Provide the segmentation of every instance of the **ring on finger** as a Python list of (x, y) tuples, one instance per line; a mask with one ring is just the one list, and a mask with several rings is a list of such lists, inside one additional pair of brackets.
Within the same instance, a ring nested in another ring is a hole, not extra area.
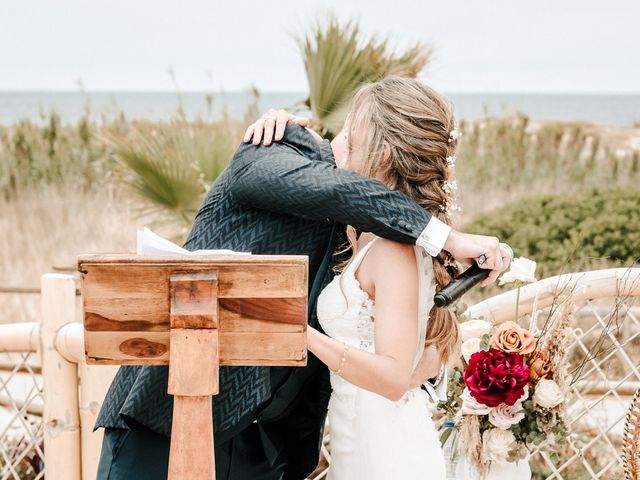
[(265, 116), (264, 119), (265, 123), (270, 120), (275, 122), (276, 121), (276, 117), (269, 115)]
[(483, 265), (486, 261), (487, 259), (485, 254), (481, 254), (477, 259), (478, 266), (479, 265)]

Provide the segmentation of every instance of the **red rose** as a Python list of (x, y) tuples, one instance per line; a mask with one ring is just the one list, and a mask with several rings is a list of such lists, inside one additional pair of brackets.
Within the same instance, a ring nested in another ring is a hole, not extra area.
[(487, 351), (480, 351), (471, 355), (468, 366), (464, 374), (464, 381), (470, 392), (471, 396), (481, 403), (490, 407), (494, 407), (504, 403), (508, 405), (514, 405), (518, 399), (522, 396), (529, 377), (529, 370), (521, 354), (506, 352), (492, 348)]

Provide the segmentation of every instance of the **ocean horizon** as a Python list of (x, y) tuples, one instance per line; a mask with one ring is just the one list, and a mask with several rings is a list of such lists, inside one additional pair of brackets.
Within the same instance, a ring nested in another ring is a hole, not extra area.
[[(129, 119), (169, 120), (176, 115), (181, 104), (186, 117), (191, 119), (200, 118), (216, 120), (226, 114), (233, 119), (241, 121), (252, 100), (251, 92), (187, 92), (179, 93), (166, 91), (0, 91), (0, 125), (11, 125), (23, 119), (42, 124), (50, 112), (55, 111), (63, 123), (75, 123), (87, 110), (95, 121), (112, 119), (122, 114)], [(522, 113), (537, 121), (553, 120), (560, 121), (584, 121), (613, 126), (632, 126), (640, 124), (640, 94), (493, 93), (454, 93), (445, 93), (453, 102), (458, 119), (473, 120), (490, 116), (502, 116)], [(271, 108), (284, 108), (292, 111), (297, 108), (304, 114), (304, 109), (300, 104), (308, 95), (304, 92), (261, 92), (258, 105), (261, 112)]]

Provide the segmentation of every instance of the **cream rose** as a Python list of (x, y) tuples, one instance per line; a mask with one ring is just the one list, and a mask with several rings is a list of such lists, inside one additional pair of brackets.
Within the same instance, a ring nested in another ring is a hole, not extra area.
[(536, 386), (532, 399), (535, 404), (545, 408), (553, 408), (563, 402), (565, 398), (561, 390), (554, 380), (547, 379), (540, 379)]
[(461, 338), (463, 342), (464, 342), (472, 338), (481, 338), (485, 334), (489, 334), (493, 326), (491, 323), (483, 320), (470, 320), (460, 324), (460, 328)]
[(466, 387), (460, 397), (462, 401), (461, 414), (466, 415), (486, 415), (491, 411), (491, 407), (489, 407), (479, 402), (474, 398), (472, 397), (470, 391)]
[(502, 275), (499, 280), (499, 285), (503, 285), (517, 281), (528, 283), (536, 281), (535, 272), (537, 263), (524, 257), (520, 257), (512, 260), (509, 270)]
[(482, 436), (483, 443), (482, 454), (484, 460), (486, 461), (503, 462), (507, 460), (509, 451), (515, 442), (515, 437), (511, 431), (498, 428), (492, 428), (484, 432)]
[(465, 340), (461, 346), (461, 351), (462, 355), (468, 363), (472, 354), (477, 352), (481, 349), (480, 347), (481, 339), (476, 337)]
[(505, 404), (501, 404), (490, 411), (488, 417), (489, 422), (498, 428), (505, 430), (521, 421), (525, 416), (525, 414), (521, 402), (517, 402), (511, 406)]

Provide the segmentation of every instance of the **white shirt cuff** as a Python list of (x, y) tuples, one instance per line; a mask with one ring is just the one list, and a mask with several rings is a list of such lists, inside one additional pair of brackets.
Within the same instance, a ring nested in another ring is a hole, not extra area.
[(417, 239), (416, 244), (422, 247), (433, 257), (437, 256), (442, 249), (451, 231), (451, 227), (434, 216), (433, 215), (426, 227)]

